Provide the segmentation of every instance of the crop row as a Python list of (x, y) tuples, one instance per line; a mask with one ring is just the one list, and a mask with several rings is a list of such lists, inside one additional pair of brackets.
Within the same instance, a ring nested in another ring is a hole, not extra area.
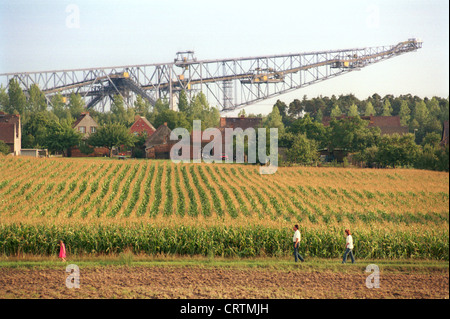
[[(292, 253), (290, 229), (278, 229), (261, 226), (243, 227), (224, 226), (198, 227), (194, 226), (156, 227), (148, 224), (141, 223), (123, 226), (113, 224), (107, 225), (34, 225), (17, 224), (7, 225), (0, 225), (0, 253), (9, 256), (22, 253), (44, 255), (57, 255), (59, 240), (64, 240), (68, 254), (99, 254), (118, 253), (131, 249), (134, 253), (157, 254), (200, 255), (253, 257), (260, 256), (288, 256)], [(353, 234), (355, 245), (354, 253), (358, 259), (371, 258), (424, 258), (449, 261), (448, 231), (436, 231), (426, 230), (420, 233), (399, 231), (391, 232), (367, 230), (359, 230)], [(300, 250), (307, 257), (340, 258), (346, 241), (339, 228), (329, 227), (316, 230), (301, 229), (302, 235)]]
[[(259, 218), (262, 224), (266, 220), (290, 223), (297, 222), (318, 225), (389, 223), (393, 225), (429, 225), (448, 228), (449, 216), (448, 212), (449, 194), (439, 189), (431, 193), (427, 187), (414, 191), (407, 189), (400, 191), (389, 188), (385, 191), (360, 188), (343, 188), (340, 184), (330, 185), (307, 183), (292, 177), (297, 171), (292, 169), (288, 175), (280, 168), (280, 176), (260, 176), (252, 166), (215, 165), (175, 165), (169, 162), (84, 162), (42, 161), (22, 160), (12, 161), (8, 159), (1, 167), (20, 171), (22, 177), (16, 180), (10, 172), (3, 178), (0, 174), (0, 216), (7, 218), (11, 217), (32, 216), (70, 218), (74, 216), (97, 219), (130, 217), (141, 218), (161, 216), (167, 218), (175, 211), (177, 216), (195, 218), (200, 214), (206, 218), (221, 218), (227, 215), (236, 220)], [(326, 171), (322, 177), (339, 177), (343, 174), (349, 178), (360, 173), (374, 178), (377, 174), (369, 172)], [(397, 181), (407, 181), (409, 175), (393, 173)], [(298, 170), (308, 177), (320, 176), (314, 171)], [(31, 171), (33, 162), (37, 167)]]

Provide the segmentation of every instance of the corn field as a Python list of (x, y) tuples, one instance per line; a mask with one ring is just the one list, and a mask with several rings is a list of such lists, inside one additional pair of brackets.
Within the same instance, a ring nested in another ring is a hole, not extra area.
[(169, 161), (122, 161), (106, 159), (38, 159), (22, 157), (0, 157), (0, 253), (6, 255), (27, 254), (50, 255), (57, 254), (59, 240), (64, 240), (69, 254), (105, 254), (131, 250), (137, 253), (155, 254), (206, 255), (250, 257), (257, 256), (286, 256), (291, 254), (292, 226), (299, 223), (302, 236), (300, 251), (306, 256), (334, 258), (342, 254), (345, 241), (343, 229), (350, 228), (355, 242), (354, 254), (359, 258), (420, 258), (448, 260), (449, 250), (449, 173), (414, 170), (386, 170), (298, 167), (281, 168), (273, 175), (259, 175), (259, 167), (251, 165), (203, 164), (174, 164)]

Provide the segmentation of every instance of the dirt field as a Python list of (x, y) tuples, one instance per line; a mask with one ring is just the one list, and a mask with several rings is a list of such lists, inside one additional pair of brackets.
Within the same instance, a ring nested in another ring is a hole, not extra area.
[(68, 289), (65, 284), (67, 274), (64, 269), (34, 267), (30, 268), (14, 268), (8, 267), (0, 268), (0, 298), (171, 298), (189, 298), (193, 299), (212, 298), (240, 299), (245, 298), (376, 298), (449, 298), (449, 270), (417, 271), (398, 271), (380, 274), (380, 289), (368, 289), (365, 284), (368, 274), (358, 269), (346, 272), (338, 271), (321, 271), (236, 268), (189, 266), (182, 267), (170, 266), (100, 266), (80, 269), (80, 289)]

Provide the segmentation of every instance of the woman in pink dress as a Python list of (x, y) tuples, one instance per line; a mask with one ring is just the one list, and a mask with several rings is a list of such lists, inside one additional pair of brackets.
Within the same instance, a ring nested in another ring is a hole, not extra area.
[(62, 240), (60, 240), (60, 246), (59, 259), (60, 257), (62, 261), (65, 262), (66, 260), (65, 261), (66, 255), (66, 251), (65, 246)]

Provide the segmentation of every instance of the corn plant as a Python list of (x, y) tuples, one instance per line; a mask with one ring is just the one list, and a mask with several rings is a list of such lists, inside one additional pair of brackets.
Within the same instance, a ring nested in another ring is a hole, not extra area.
[(150, 201), (151, 189), (151, 185), (152, 183), (155, 170), (155, 165), (151, 165), (148, 176), (144, 186), (144, 192), (142, 201), (138, 208), (136, 212), (137, 217), (141, 217), (142, 216), (146, 213), (149, 201)]
[(107, 215), (110, 217), (115, 217), (119, 211), (121, 209), (124, 202), (128, 196), (129, 192), (130, 186), (136, 175), (140, 167), (141, 166), (135, 165), (132, 170), (122, 187), (122, 191), (118, 199), (115, 203), (112, 208), (108, 213)]
[(135, 183), (134, 184), (133, 191), (130, 199), (128, 203), (128, 205), (123, 213), (123, 216), (128, 217), (130, 216), (136, 204), (139, 199), (140, 194), (140, 190), (141, 184), (145, 176), (147, 169), (147, 165), (145, 165), (141, 170), (141, 171)]
[(210, 217), (211, 215), (211, 206), (209, 198), (207, 194), (201, 185), (198, 179), (197, 175), (194, 170), (194, 166), (192, 164), (189, 168), (190, 175), (200, 198), (200, 201), (202, 210), (202, 214), (206, 217)]
[(185, 214), (185, 207), (186, 209), (185, 202), (185, 198), (184, 194), (180, 185), (181, 185), (179, 173), (178, 165), (175, 165), (175, 170), (174, 168), (175, 174), (175, 184), (177, 195), (177, 214), (182, 218)]
[(153, 204), (150, 211), (150, 216), (152, 217), (156, 217), (159, 212), (159, 208), (162, 198), (161, 182), (164, 169), (164, 168), (161, 164), (158, 168), (155, 184), (154, 192), (155, 196), (153, 202)]
[(184, 164), (181, 168), (182, 177), (184, 184), (186, 192), (187, 190), (189, 201), (189, 206), (188, 215), (192, 217), (197, 217), (198, 215), (198, 210), (197, 203), (193, 189), (190, 184), (187, 172), (186, 167)]
[(215, 212), (220, 216), (223, 216), (224, 214), (220, 200), (215, 189), (210, 183), (201, 166), (198, 166), (198, 171), (211, 196)]
[(165, 186), (166, 194), (166, 198), (164, 206), (163, 215), (166, 217), (172, 215), (173, 209), (173, 195), (171, 183), (171, 177), (172, 170), (171, 165), (167, 167)]

